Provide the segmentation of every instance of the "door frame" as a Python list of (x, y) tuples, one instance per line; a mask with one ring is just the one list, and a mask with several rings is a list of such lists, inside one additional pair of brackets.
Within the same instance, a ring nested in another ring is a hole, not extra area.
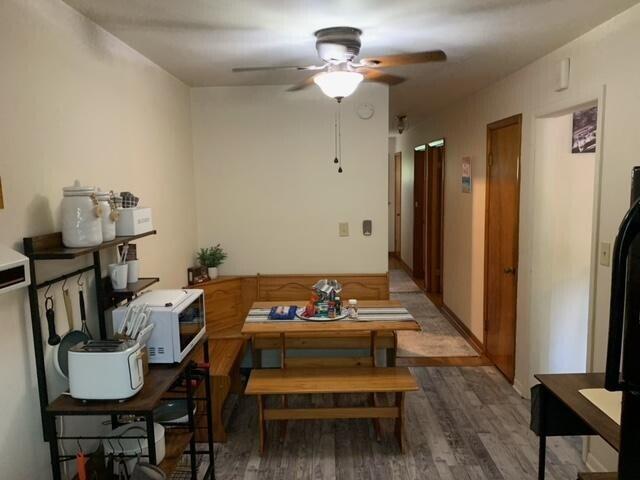
[[(530, 153), (535, 166), (536, 152), (536, 120), (543, 118), (574, 111), (581, 107), (596, 104), (598, 108), (596, 135), (596, 143), (594, 185), (593, 212), (592, 222), (590, 288), (589, 294), (587, 352), (586, 367), (587, 372), (594, 372), (594, 359), (596, 320), (596, 306), (599, 262), (600, 234), (601, 191), (603, 164), (603, 156), (604, 122), (606, 107), (606, 98), (607, 88), (606, 84), (601, 84), (578, 95), (573, 95), (559, 102), (553, 102), (533, 112), (529, 118), (532, 126), (532, 140), (530, 146)], [(589, 443), (591, 439), (585, 438), (585, 444)]]
[[(394, 248), (393, 252), (400, 260), (401, 256), (402, 236), (402, 209), (401, 205), (402, 201), (402, 151), (394, 153), (394, 213), (393, 217), (394, 225)], [(399, 217), (399, 222), (395, 219)], [(399, 223), (400, 228), (397, 228)]]
[[(414, 186), (413, 190), (414, 194), (413, 203), (413, 236), (412, 240), (413, 248), (412, 270), (414, 278), (424, 280), (425, 274), (426, 250), (426, 189), (427, 181), (426, 177), (427, 171), (427, 145), (423, 144), (415, 147), (413, 152), (414, 168)], [(422, 210), (420, 220), (420, 227), (422, 231), (422, 244), (420, 249), (416, 240), (418, 229), (416, 220), (418, 217), (417, 209), (419, 196), (416, 193), (416, 186), (421, 182), (422, 192), (421, 198)], [(417, 175), (418, 169), (416, 158), (418, 154), (423, 154), (422, 171), (422, 176)], [(422, 258), (420, 263), (418, 253)]]
[[(483, 345), (484, 353), (491, 360), (488, 354), (487, 349), (488, 317), (488, 276), (489, 264), (488, 253), (489, 247), (488, 243), (490, 219), (488, 214), (491, 188), (491, 183), (489, 180), (489, 159), (491, 151), (491, 131), (501, 128), (513, 125), (518, 125), (520, 129), (520, 134), (518, 150), (519, 152), (517, 166), (517, 188), (516, 199), (518, 208), (515, 221), (517, 226), (514, 238), (515, 244), (515, 255), (516, 261), (514, 319), (515, 323), (514, 328), (514, 345), (513, 349), (514, 367), (514, 378), (507, 378), (512, 385), (515, 380), (515, 365), (517, 345), (518, 319), (518, 287), (520, 271), (519, 266), (519, 253), (520, 213), (521, 179), (522, 135), (522, 113), (487, 124), (486, 130), (486, 183), (485, 198), (484, 267), (483, 310)], [(504, 375), (500, 369), (497, 370)]]
[[(425, 288), (427, 294), (433, 293), (429, 279), (431, 266), (428, 258), (429, 247), (431, 242), (428, 233), (428, 228), (431, 218), (431, 211), (429, 207), (429, 191), (430, 183), (429, 172), (429, 150), (435, 148), (442, 148), (442, 175), (440, 181), (441, 190), (440, 201), (440, 221), (441, 225), (440, 232), (440, 251), (439, 253), (441, 270), (440, 275), (441, 290), (440, 295), (443, 295), (444, 285), (444, 274), (443, 270), (444, 254), (444, 213), (445, 205), (444, 201), (445, 197), (444, 192), (445, 183), (446, 147), (446, 140), (444, 137), (427, 143), (426, 170), (427, 177), (426, 186), (426, 200), (425, 204), (426, 216), (427, 234), (425, 240)], [(428, 147), (429, 143), (432, 143), (438, 140), (442, 140), (443, 144), (438, 147)]]

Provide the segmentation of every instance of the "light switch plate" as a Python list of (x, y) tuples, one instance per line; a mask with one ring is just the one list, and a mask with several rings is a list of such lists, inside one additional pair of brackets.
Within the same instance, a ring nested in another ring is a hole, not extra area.
[(607, 242), (601, 242), (600, 247), (600, 265), (605, 266), (610, 266), (610, 261), (611, 261), (610, 257), (611, 251), (611, 244)]
[(372, 221), (370, 220), (364, 220), (363, 223), (362, 227), (363, 229), (363, 235), (366, 236), (371, 236), (372, 234)]
[(339, 225), (339, 236), (344, 237), (350, 236), (349, 235), (349, 226), (348, 222), (340, 222)]

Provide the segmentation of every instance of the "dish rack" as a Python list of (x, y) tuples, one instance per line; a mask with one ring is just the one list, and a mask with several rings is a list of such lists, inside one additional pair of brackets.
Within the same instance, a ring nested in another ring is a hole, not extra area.
[[(122, 236), (93, 247), (73, 248), (63, 247), (61, 232), (23, 239), (25, 255), (29, 258), (31, 284), (28, 288), (34, 346), (39, 397), (44, 440), (49, 444), (53, 480), (62, 480), (62, 463), (76, 460), (76, 455), (61, 454), (58, 441), (71, 440), (79, 443), (85, 440), (102, 440), (109, 438), (108, 434), (92, 436), (74, 436), (59, 434), (57, 428), (57, 416), (109, 416), (112, 430), (120, 426), (122, 417), (142, 419), (146, 426), (146, 435), (148, 454), (139, 456), (147, 458), (150, 463), (157, 464), (154, 424), (154, 410), (165, 398), (185, 398), (187, 403), (188, 422), (179, 424), (165, 424), (165, 459), (158, 465), (168, 477), (174, 471), (183, 455), (189, 454), (192, 480), (197, 478), (197, 455), (208, 455), (209, 465), (203, 479), (215, 479), (211, 410), (212, 402), (209, 369), (209, 355), (208, 340), (205, 336), (186, 358), (180, 364), (166, 365), (151, 365), (142, 390), (126, 401), (96, 401), (84, 402), (63, 394), (49, 403), (44, 355), (44, 342), (38, 292), (43, 289), (93, 271), (94, 278), (100, 339), (107, 339), (106, 310), (129, 301), (150, 286), (159, 281), (157, 277), (143, 278), (121, 290), (113, 290), (108, 279), (102, 277), (101, 251), (127, 244), (137, 239), (156, 234), (155, 230), (138, 235)], [(63, 260), (76, 260), (91, 256), (92, 263), (39, 283), (35, 265), (40, 261)], [(207, 450), (198, 450), (196, 446), (195, 429), (207, 429)], [(192, 410), (196, 402), (204, 404), (196, 411), (205, 413), (195, 415)]]

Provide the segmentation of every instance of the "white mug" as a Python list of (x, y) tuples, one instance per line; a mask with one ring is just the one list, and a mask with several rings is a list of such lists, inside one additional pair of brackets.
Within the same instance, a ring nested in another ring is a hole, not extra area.
[(139, 265), (138, 260), (132, 260), (125, 262), (128, 266), (128, 270), (127, 279), (128, 283), (134, 283), (138, 281), (139, 277)]
[(108, 265), (109, 274), (112, 284), (114, 290), (118, 290), (123, 289), (127, 287), (128, 265), (125, 263), (116, 263)]

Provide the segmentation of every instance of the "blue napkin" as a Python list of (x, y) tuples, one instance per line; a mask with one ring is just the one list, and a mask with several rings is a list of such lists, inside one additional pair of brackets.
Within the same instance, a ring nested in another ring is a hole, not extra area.
[(268, 318), (272, 320), (290, 320), (295, 319), (297, 310), (297, 306), (293, 305), (288, 307), (284, 306), (276, 306), (271, 308)]

